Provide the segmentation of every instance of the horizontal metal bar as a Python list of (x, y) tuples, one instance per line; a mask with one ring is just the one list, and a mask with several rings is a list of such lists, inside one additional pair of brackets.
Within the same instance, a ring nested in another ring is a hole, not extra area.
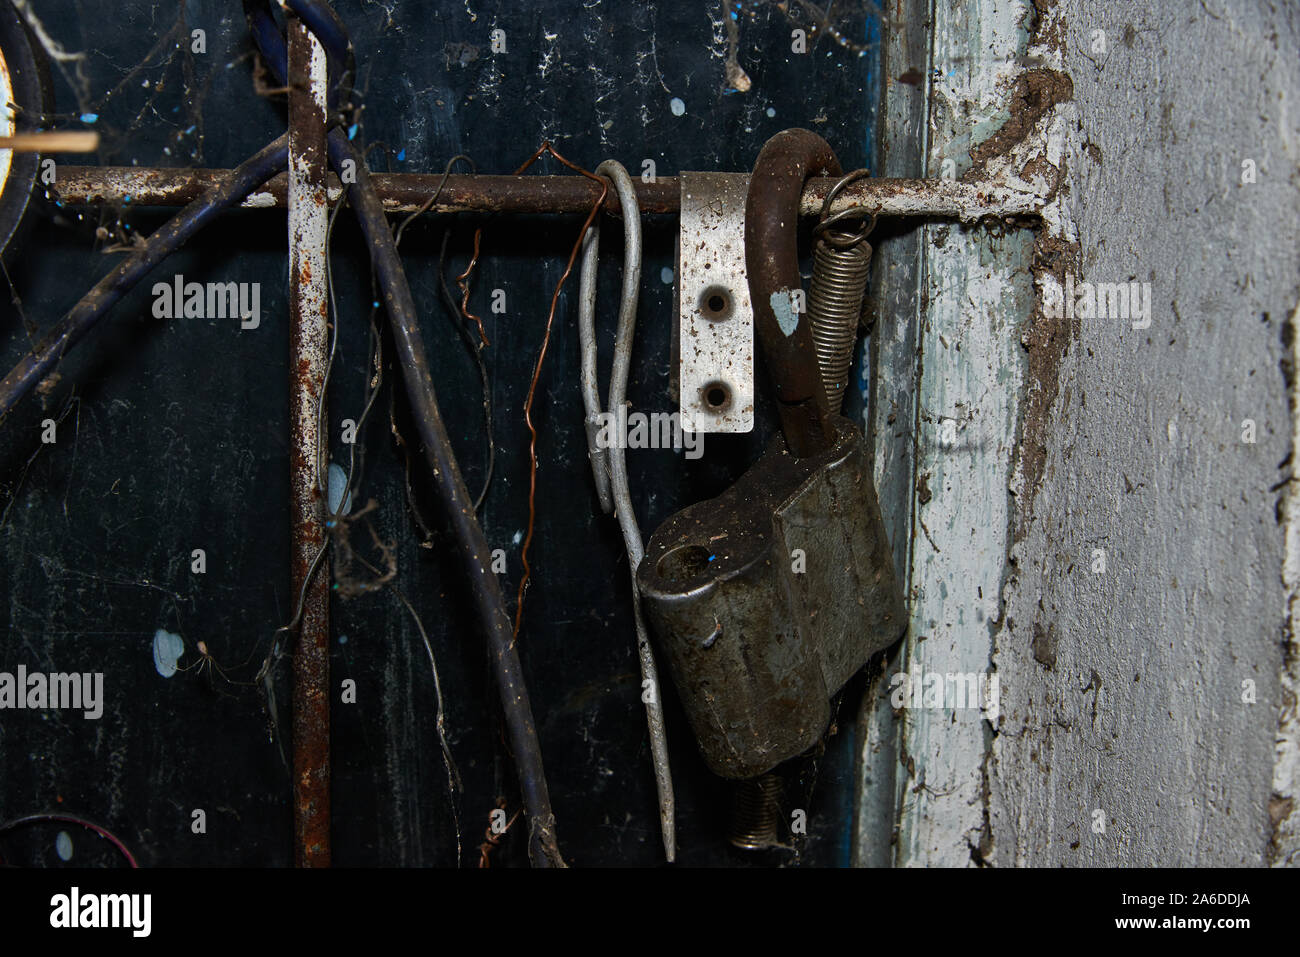
[[(883, 217), (942, 217), (967, 221), (988, 217), (1040, 216), (1045, 200), (1038, 194), (999, 183), (935, 179), (881, 179), (863, 179), (844, 188), (831, 211), (860, 207)], [(556, 176), (450, 175), (429, 213), (475, 212), (525, 214), (587, 212), (598, 196), (599, 186), (583, 176)], [(179, 206), (188, 203), (229, 172), (223, 170), (120, 167), (63, 167), (58, 168), (57, 198), (66, 205), (88, 206), (133, 204), (143, 206)], [(371, 179), (388, 213), (411, 212), (421, 208), (438, 187), (442, 174), (398, 174), (374, 174)], [(678, 177), (659, 177), (653, 182), (635, 181), (641, 212), (675, 214), (681, 209)], [(245, 207), (285, 208), (288, 178), (281, 174), (241, 204)], [(801, 214), (816, 215), (835, 180), (829, 178), (810, 178), (801, 199)], [(331, 203), (340, 193), (339, 181), (331, 174), (328, 186)], [(617, 216), (619, 207), (611, 191), (605, 209)]]

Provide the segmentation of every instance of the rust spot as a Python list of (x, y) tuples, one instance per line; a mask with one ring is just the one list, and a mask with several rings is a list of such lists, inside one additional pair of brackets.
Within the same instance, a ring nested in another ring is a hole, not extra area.
[[(586, 213), (599, 196), (600, 187), (584, 177), (561, 176), (458, 175), (450, 175), (432, 211), (452, 211), (522, 213)], [(68, 167), (59, 171), (60, 187), (52, 192), (68, 205), (100, 205), (119, 202), (124, 194), (131, 194), (133, 206), (182, 206), (198, 198), (221, 179), (223, 170), (156, 169), (143, 173), (131, 167)], [(372, 174), (371, 181), (386, 211), (408, 212), (420, 209), (442, 180), (441, 174)], [(676, 213), (680, 205), (678, 178), (665, 175), (653, 183), (635, 182), (640, 208), (646, 214)], [(287, 206), (287, 174), (279, 173), (255, 191), (270, 197), (278, 208)], [(617, 196), (611, 190), (603, 209), (617, 219), (622, 217)], [(335, 195), (343, 188), (335, 174), (326, 174), (324, 186)], [(321, 204), (327, 203), (329, 194), (316, 190), (312, 197)], [(317, 154), (310, 147), (302, 152), (309, 160)]]
[[(1027, 532), (1033, 510), (1034, 494), (1041, 482), (1045, 470), (1050, 429), (1050, 412), (1060, 390), (1060, 366), (1072, 343), (1079, 335), (1080, 319), (1050, 318), (1043, 314), (1041, 301), (1037, 297), (1021, 342), (1027, 352), (1027, 388), (1023, 409), (1023, 426), (1016, 458), (1016, 469), (1026, 493), (1019, 503), (1014, 524), (1014, 539), (1019, 542)], [(1045, 230), (1039, 230), (1033, 253), (1033, 272), (1035, 276), (1051, 275), (1062, 284), (1067, 271), (1078, 272), (1081, 256), (1079, 244), (1048, 236)]]
[(1039, 621), (1033, 624), (1033, 634), (1031, 646), (1033, 656), (1035, 660), (1050, 670), (1055, 666), (1057, 658), (1057, 631), (1055, 623), (1049, 623), (1045, 630)]
[[(1013, 525), (1013, 541), (1023, 540), (1032, 520), (1035, 494), (1042, 481), (1046, 465), (1050, 413), (1060, 390), (1060, 366), (1072, 343), (1079, 335), (1080, 320), (1045, 317), (1037, 295), (1021, 342), (1027, 353), (1027, 386), (1022, 415), (1023, 424), (1015, 457), (1015, 471), (1022, 494), (1017, 500)], [(1010, 117), (994, 135), (971, 150), (973, 164), (962, 180), (982, 179), (989, 158), (1005, 154), (1031, 134), (1039, 120), (1058, 104), (1073, 99), (1073, 84), (1068, 74), (1048, 69), (1032, 69), (1019, 74), (1012, 87), (1008, 105)], [(1039, 229), (1034, 243), (1032, 271), (1035, 278), (1050, 274), (1063, 284), (1065, 271), (1079, 272), (1080, 244), (1066, 242)], [(1059, 27), (1059, 18), (1047, 17), (1056, 0), (1035, 0), (1035, 40), (1057, 46), (1061, 38), (1044, 34), (1054, 23)], [(1068, 188), (1065, 162), (1047, 179), (1056, 181), (1053, 193)], [(1032, 160), (1025, 169), (1029, 175), (1052, 173), (1040, 163)]]
[(928, 504), (932, 498), (932, 493), (928, 485), (928, 481), (930, 476), (928, 472), (919, 476), (917, 480), (917, 496), (918, 502), (922, 505)]
[(1010, 117), (993, 136), (971, 149), (972, 168), (963, 175), (962, 180), (975, 180), (983, 177), (988, 159), (1005, 154), (1029, 135), (1039, 119), (1055, 105), (1073, 99), (1073, 84), (1068, 74), (1050, 69), (1036, 69), (1023, 72), (1015, 79), (1008, 105)]
[[(313, 280), (309, 262), (299, 266), (299, 281), (292, 297), (290, 346), (291, 350), (291, 483), (292, 589), (295, 594), (305, 588), (302, 618), (293, 649), (293, 742), (295, 863), (301, 866), (328, 866), (330, 862), (330, 735), (327, 576), (321, 568), (307, 587), (312, 562), (324, 539), (316, 478), (314, 400), (321, 386), (313, 374), (313, 347), (300, 291)], [(308, 95), (306, 79), (311, 52), (307, 31), (300, 21), (291, 18), (289, 34), (290, 112), (291, 146), (298, 146), (318, 187), (323, 178), (323, 119)], [(312, 193), (318, 204), (324, 199), (319, 187)]]
[(1280, 794), (1275, 793), (1270, 796), (1268, 811), (1270, 825), (1275, 831), (1280, 823), (1291, 815), (1294, 808), (1294, 799), (1290, 797), (1283, 798)]

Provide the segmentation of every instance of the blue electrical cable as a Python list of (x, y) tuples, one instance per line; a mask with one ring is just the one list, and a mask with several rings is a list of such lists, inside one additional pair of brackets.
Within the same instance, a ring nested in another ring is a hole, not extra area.
[(288, 0), (288, 6), (303, 22), (321, 43), (327, 54), (346, 64), (353, 58), (353, 48), (346, 28), (332, 7), (318, 0)]
[[(335, 67), (335, 75), (341, 74), (339, 83), (343, 90), (331, 83), (330, 102), (332, 110), (351, 93), (346, 84), (355, 71), (354, 53), (348, 32), (332, 7), (317, 0), (289, 0), (288, 6), (317, 38)], [(270, 4), (264, 0), (244, 0), (243, 6), (254, 42), (271, 72), (281, 86), (288, 84), (287, 46), (281, 27), (275, 19)]]

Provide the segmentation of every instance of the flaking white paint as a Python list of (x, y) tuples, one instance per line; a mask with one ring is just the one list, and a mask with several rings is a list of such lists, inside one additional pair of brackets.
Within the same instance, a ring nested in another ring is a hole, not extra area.
[[(991, 666), (993, 628), (1006, 558), (1010, 521), (1009, 493), (1023, 371), (1019, 326), (1029, 311), (1033, 289), (1028, 270), (1032, 233), (1013, 229), (998, 237), (983, 229), (931, 224), (925, 228), (921, 294), (926, 305), (919, 341), (921, 356), (916, 461), (917, 483), (928, 491), (914, 502), (911, 623), (899, 669), (919, 668), (926, 673), (987, 674)], [(899, 751), (903, 768), (897, 783), (898, 840), (894, 862), (902, 866), (967, 866), (985, 841), (984, 767), (989, 733), (979, 708), (903, 711)], [(1022, 25), (1028, 13), (1028, 4), (938, 0), (933, 4), (932, 75), (937, 76), (930, 114), (928, 167), (937, 171), (948, 158), (961, 170), (969, 167), (969, 149), (999, 128), (1006, 115), (1005, 93), (1029, 41)], [(955, 441), (944, 441), (943, 420), (956, 422)], [(1044, 188), (1040, 182), (1014, 184), (1025, 194)], [(998, 176), (1018, 168), (1009, 163), (992, 170)]]

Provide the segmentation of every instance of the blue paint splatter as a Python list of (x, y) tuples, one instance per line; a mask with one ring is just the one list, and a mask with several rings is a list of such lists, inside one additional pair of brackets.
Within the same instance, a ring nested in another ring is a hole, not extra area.
[(351, 509), (352, 500), (348, 485), (348, 477), (346, 472), (339, 464), (331, 463), (328, 469), (327, 477), (328, 495), (328, 507), (331, 515), (348, 514)]
[(354, 124), (349, 127), (348, 136), (349, 140), (354, 139), (358, 131), (358, 124)]
[(156, 670), (163, 678), (171, 678), (177, 671), (177, 662), (184, 652), (184, 642), (180, 635), (158, 628), (155, 633), (153, 640), (153, 657)]
[(406, 152), (404, 148), (397, 154), (397, 160), (400, 162), (405, 161), (406, 157)]
[(98, 119), (98, 114), (89, 112), (81, 114), (80, 121), (87, 124), (94, 124)]
[(769, 295), (769, 303), (784, 336), (788, 337), (793, 334), (798, 324), (798, 313), (794, 308), (792, 300), (792, 290), (782, 289)]

